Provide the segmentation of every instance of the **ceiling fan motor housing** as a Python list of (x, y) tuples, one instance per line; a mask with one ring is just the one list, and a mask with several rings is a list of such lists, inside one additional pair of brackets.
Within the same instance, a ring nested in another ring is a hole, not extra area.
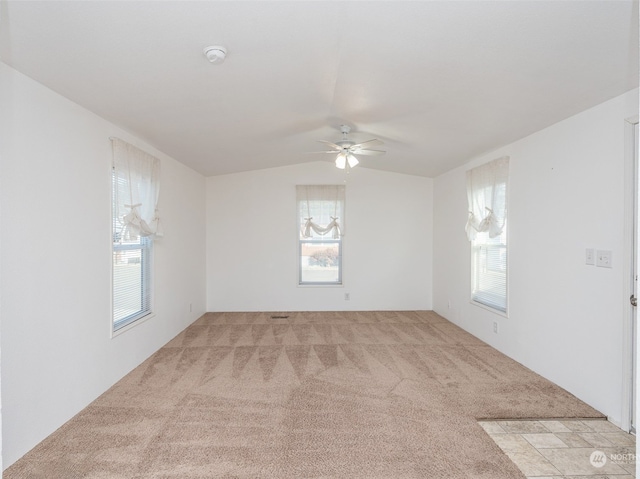
[(337, 145), (341, 147), (345, 150), (349, 148), (355, 144), (356, 143), (347, 139), (347, 135), (350, 133), (351, 129), (348, 125), (341, 125), (341, 133), (343, 134), (343, 138), (341, 141), (337, 141), (336, 144)]
[(355, 142), (348, 140), (340, 140), (342, 141), (337, 141), (336, 144), (344, 149), (348, 149), (349, 148), (355, 144)]

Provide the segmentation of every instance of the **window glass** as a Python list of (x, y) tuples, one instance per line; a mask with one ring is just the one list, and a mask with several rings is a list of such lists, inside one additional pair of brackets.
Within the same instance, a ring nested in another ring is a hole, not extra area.
[(344, 230), (344, 207), (345, 187), (341, 185), (297, 185), (299, 265), (298, 282), (302, 285), (342, 285), (342, 249)]
[(509, 157), (502, 157), (467, 171), (468, 220), (465, 229), (471, 244), (471, 300), (502, 312), (507, 312), (507, 191), (509, 164)]
[(124, 232), (122, 218), (118, 217), (116, 204), (117, 190), (123, 181), (114, 171), (113, 176), (113, 202), (112, 225), (113, 247), (112, 270), (113, 330), (115, 331), (151, 313), (151, 276), (152, 242), (149, 238), (142, 236), (127, 238)]

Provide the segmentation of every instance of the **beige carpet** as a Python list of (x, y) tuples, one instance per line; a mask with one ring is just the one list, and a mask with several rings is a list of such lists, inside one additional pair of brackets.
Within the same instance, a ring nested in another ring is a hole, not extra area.
[(124, 478), (192, 479), (197, 478), (465, 478), (510, 479), (524, 477), (475, 421), (479, 418), (530, 418), (601, 417), (595, 410), (432, 312), (326, 312), (318, 313), (278, 313), (289, 318), (270, 318), (275, 313), (210, 313), (205, 315), (6, 471), (5, 479), (24, 478)]

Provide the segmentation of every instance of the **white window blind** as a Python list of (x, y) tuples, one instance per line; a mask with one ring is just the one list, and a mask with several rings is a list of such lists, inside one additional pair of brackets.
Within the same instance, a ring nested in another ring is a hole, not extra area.
[(342, 240), (345, 228), (344, 216), (345, 208), (345, 185), (297, 185), (299, 264), (299, 285), (337, 285), (342, 284)]
[(138, 241), (133, 242), (129, 241), (114, 244), (113, 253), (113, 327), (114, 331), (119, 329), (151, 313), (152, 309), (151, 280), (151, 267), (152, 243), (150, 239), (145, 237), (139, 237)]
[(472, 300), (503, 312), (507, 310), (507, 255), (506, 232), (495, 238), (490, 238), (487, 232), (478, 234), (472, 243)]
[(499, 311), (506, 312), (507, 306), (507, 186), (509, 158), (504, 157), (467, 171), (467, 190), (469, 213), (466, 228), (467, 235), (471, 243), (471, 296), (472, 300)]
[(113, 154), (112, 187), (112, 233), (113, 241), (112, 262), (113, 280), (112, 289), (113, 305), (112, 326), (115, 331), (152, 313), (152, 256), (153, 238), (161, 235), (157, 203), (159, 191), (160, 163), (158, 159), (119, 139), (112, 138)]

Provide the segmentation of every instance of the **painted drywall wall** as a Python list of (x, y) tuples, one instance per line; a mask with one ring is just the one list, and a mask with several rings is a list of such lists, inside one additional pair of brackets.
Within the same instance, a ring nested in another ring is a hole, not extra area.
[[(0, 115), (0, 140), (2, 221), (0, 232), (2, 331), (1, 345), (4, 466), (8, 466), (61, 425), (201, 315), (205, 310), (205, 178), (152, 148), (133, 136), (6, 66), (0, 63), (0, 89), (2, 93)], [(159, 205), (166, 236), (154, 244), (155, 316), (114, 338), (110, 338), (111, 303), (110, 186), (111, 136), (118, 136), (161, 158), (162, 180)]]
[[(207, 178), (207, 307), (209, 311), (239, 311), (356, 310), (431, 309), (432, 271), (432, 179), (384, 172), (357, 167), (346, 178), (346, 231), (343, 248), (343, 287), (301, 287), (297, 285), (297, 218), (295, 184), (342, 184), (346, 175), (331, 163), (320, 161), (299, 165)], [(350, 293), (350, 301), (345, 301), (345, 293)]]
[[(638, 93), (636, 89), (491, 153), (471, 160), (467, 165), (435, 178), (434, 186), (434, 310), (523, 364), (555, 382), (618, 422), (621, 418), (624, 335), (624, 272), (623, 263), (625, 239), (625, 119), (638, 114)], [(470, 303), (470, 247), (464, 232), (467, 214), (465, 170), (504, 155), (510, 156), (508, 215), (508, 317), (504, 317)], [(585, 248), (612, 250), (614, 266), (610, 269), (585, 265)], [(498, 321), (499, 334), (493, 333), (493, 321)]]

